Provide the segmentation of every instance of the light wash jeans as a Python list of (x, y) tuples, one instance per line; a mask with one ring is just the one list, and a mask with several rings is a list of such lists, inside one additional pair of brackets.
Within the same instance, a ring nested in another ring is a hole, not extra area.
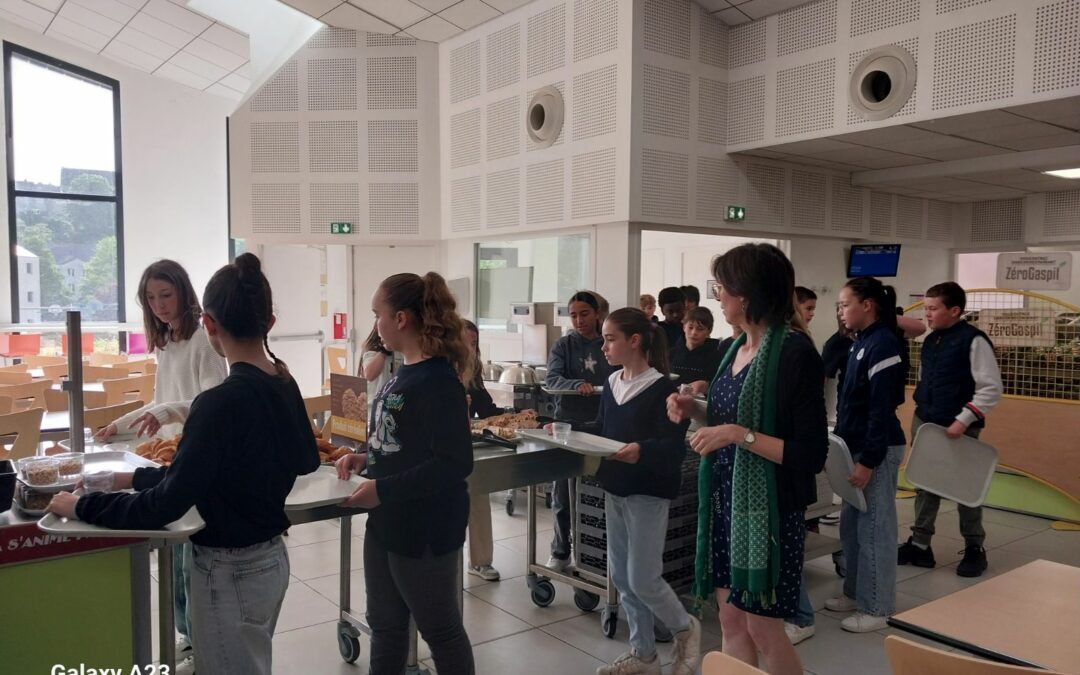
[(188, 608), (195, 640), (195, 670), (200, 675), (271, 675), (273, 633), (288, 585), (290, 567), (286, 548), (280, 535), (268, 541), (243, 548), (216, 548), (192, 545), (190, 559), (191, 592), (188, 598)]
[(662, 578), (664, 549), (670, 500), (644, 495), (621, 497), (605, 492), (605, 509), (607, 533), (608, 564), (612, 579), (620, 593), (621, 602), (625, 610), (630, 632), (630, 644), (634, 654), (647, 659), (655, 653), (654, 616), (677, 634), (690, 628), (690, 617), (669, 584)]
[(859, 612), (875, 616), (890, 616), (895, 610), (897, 559), (897, 530), (896, 494), (899, 468), (905, 449), (905, 445), (889, 446), (885, 459), (873, 471), (870, 481), (864, 489), (867, 511), (863, 514), (846, 501), (841, 510), (840, 534), (847, 569), (843, 587), (844, 596), (856, 599)]
[(192, 633), (188, 610), (188, 596), (190, 592), (190, 572), (189, 563), (191, 544), (187, 542), (173, 546), (173, 576), (174, 598), (173, 608), (174, 618), (174, 624), (177, 632), (191, 643), (192, 639)]
[(784, 621), (803, 628), (815, 625), (815, 613), (805, 585), (805, 571), (804, 576), (801, 582), (799, 606), (795, 614)]

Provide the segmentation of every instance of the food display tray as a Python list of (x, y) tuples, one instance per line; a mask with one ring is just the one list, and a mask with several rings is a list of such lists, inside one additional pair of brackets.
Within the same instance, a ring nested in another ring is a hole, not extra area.
[(915, 436), (905, 472), (907, 479), (915, 486), (969, 507), (976, 507), (982, 504), (989, 490), (998, 461), (998, 452), (993, 446), (968, 436), (952, 439), (948, 438), (944, 427), (928, 423), (921, 426)]
[(534, 430), (521, 430), (517, 432), (520, 437), (567, 449), (585, 455), (605, 457), (612, 455), (627, 444), (616, 441), (579, 431), (571, 431), (569, 438), (566, 442), (559, 441), (542, 428)]

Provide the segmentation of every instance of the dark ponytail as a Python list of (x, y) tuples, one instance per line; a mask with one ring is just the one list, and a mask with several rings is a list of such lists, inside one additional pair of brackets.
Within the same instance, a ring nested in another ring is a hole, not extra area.
[(273, 361), (281, 378), (289, 378), (287, 365), (270, 350), (268, 342), (268, 333), (273, 316), (272, 290), (268, 281), (262, 272), (260, 260), (252, 253), (244, 253), (237, 257), (234, 262), (219, 269), (207, 284), (203, 297), (203, 309), (231, 336), (239, 341), (261, 340), (267, 353)]
[(874, 302), (879, 320), (893, 332), (897, 333), (897, 321), (896, 317), (897, 297), (895, 289), (891, 285), (886, 285), (874, 277), (863, 276), (851, 279), (845, 285), (860, 302), (868, 299)]
[(669, 374), (667, 339), (663, 329), (653, 322), (649, 318), (643, 311), (637, 308), (627, 307), (612, 312), (606, 319), (628, 338), (637, 335), (641, 335), (641, 348), (645, 355), (649, 365), (664, 375)]

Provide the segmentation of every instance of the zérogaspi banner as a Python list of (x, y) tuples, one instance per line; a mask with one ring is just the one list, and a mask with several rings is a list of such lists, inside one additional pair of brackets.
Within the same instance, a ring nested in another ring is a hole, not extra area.
[(995, 346), (1054, 346), (1056, 338), (1056, 327), (1055, 318), (1048, 314), (1022, 309), (1006, 309), (1004, 310), (980, 310), (976, 324), (991, 340)]
[(1071, 286), (1072, 252), (1032, 253), (1017, 252), (998, 254), (997, 279), (997, 288), (1029, 290), (1068, 290)]

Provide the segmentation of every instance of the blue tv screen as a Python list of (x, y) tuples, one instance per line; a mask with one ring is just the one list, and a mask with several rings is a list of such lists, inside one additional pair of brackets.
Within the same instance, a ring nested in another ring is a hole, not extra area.
[(848, 277), (868, 276), (881, 277), (893, 277), (897, 275), (901, 244), (889, 244), (887, 245), (853, 245), (851, 248), (847, 273)]

